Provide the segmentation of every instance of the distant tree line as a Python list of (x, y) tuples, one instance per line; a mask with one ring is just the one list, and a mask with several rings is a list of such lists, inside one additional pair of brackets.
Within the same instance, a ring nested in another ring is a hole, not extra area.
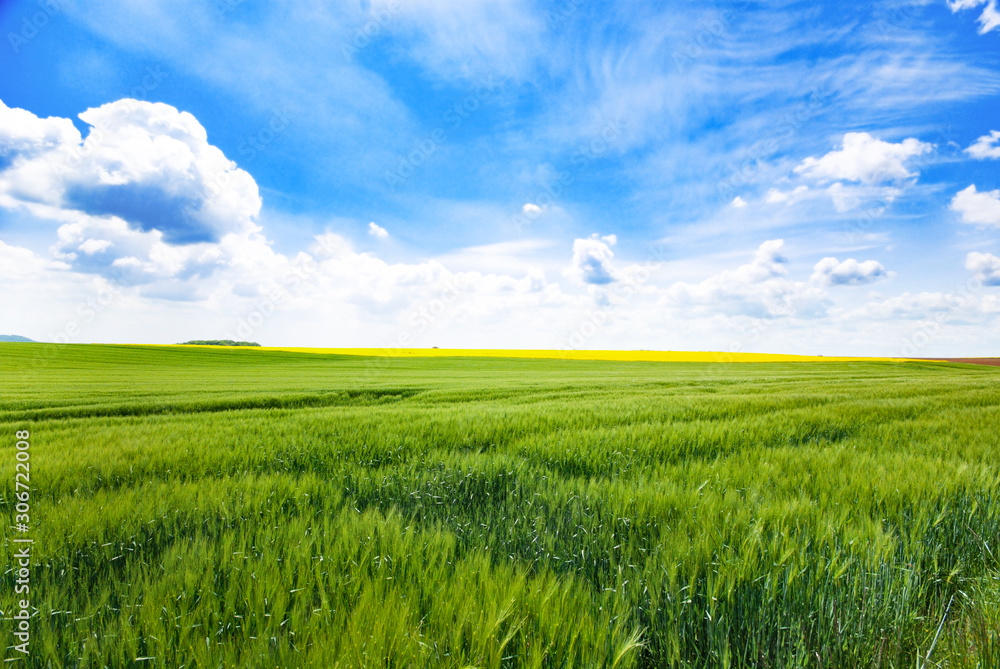
[(192, 340), (184, 342), (178, 345), (201, 345), (224, 346), (261, 346), (259, 343), (246, 341), (227, 340)]

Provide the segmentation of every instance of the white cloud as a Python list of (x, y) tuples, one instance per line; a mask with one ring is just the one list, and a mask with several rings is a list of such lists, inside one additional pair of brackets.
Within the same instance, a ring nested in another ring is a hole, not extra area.
[(984, 6), (981, 14), (978, 19), (980, 25), (979, 34), (985, 34), (1000, 26), (1000, 12), (997, 8), (996, 0), (949, 0), (948, 4), (953, 13), (962, 10), (972, 9), (980, 6)]
[(370, 222), (368, 228), (369, 235), (380, 239), (384, 239), (389, 237), (388, 231), (374, 222)]
[(825, 257), (815, 265), (812, 281), (818, 284), (827, 286), (842, 285), (858, 286), (871, 283), (889, 276), (884, 267), (879, 262), (872, 260), (861, 262), (851, 258), (841, 261), (833, 257)]
[(114, 245), (112, 241), (106, 240), (87, 239), (83, 243), (79, 244), (78, 249), (82, 252), (88, 255), (91, 255), (105, 251)]
[(744, 208), (747, 206), (747, 202), (740, 196), (736, 196), (730, 204), (734, 208)]
[(680, 282), (674, 284), (664, 293), (667, 305), (678, 307), (694, 307), (696, 311), (763, 318), (773, 318), (800, 315), (816, 316), (826, 311), (826, 297), (823, 292), (803, 282), (790, 281), (786, 278), (788, 261), (782, 254), (784, 240), (772, 240), (762, 243), (754, 255), (753, 261), (734, 270), (725, 270), (696, 284)]
[(936, 313), (949, 313), (958, 309), (962, 306), (963, 302), (960, 297), (942, 292), (924, 292), (916, 294), (907, 293), (877, 302), (870, 303), (857, 312), (861, 317), (871, 317), (883, 319), (918, 319), (927, 318)]
[(966, 269), (972, 271), (976, 277), (985, 285), (990, 286), (1000, 286), (1000, 257), (986, 253), (972, 252), (967, 255), (965, 265)]
[(438, 75), (450, 78), (476, 79), (487, 76), (518, 77), (526, 73), (541, 48), (540, 38), (545, 26), (543, 17), (524, 0), (507, 0), (500, 2), (489, 0), (466, 0), (460, 3), (449, 0), (372, 0), (371, 5), (373, 16), (385, 11), (390, 17), (389, 26), (397, 36), (410, 38), (411, 42), (407, 54)]
[(185, 280), (256, 260), (271, 262), (275, 259), (256, 222), (262, 204), (255, 180), (208, 142), (206, 131), (192, 115), (168, 105), (125, 99), (85, 111), (79, 117), (92, 128), (84, 139), (68, 119), (39, 119), (28, 112), (0, 105), (0, 116), (4, 121), (0, 151), (0, 207), (25, 210), (38, 218), (60, 222), (54, 256), (79, 272), (112, 276), (124, 283), (148, 283), (159, 280)]
[(574, 239), (572, 263), (566, 274), (586, 284), (599, 285), (609, 284), (616, 280), (615, 273), (612, 264), (614, 254), (610, 247), (618, 242), (615, 235), (601, 236), (595, 234), (587, 239)]
[(956, 194), (950, 204), (950, 209), (959, 213), (963, 222), (973, 224), (992, 226), (1000, 226), (1000, 190), (978, 192), (974, 184)]
[(905, 163), (909, 160), (929, 152), (933, 149), (933, 145), (921, 142), (913, 137), (896, 144), (882, 141), (864, 132), (853, 132), (844, 134), (841, 150), (832, 151), (821, 158), (808, 157), (795, 169), (795, 173), (823, 181), (847, 180), (870, 185), (916, 177), (917, 173), (910, 172)]
[(532, 203), (525, 203), (522, 207), (522, 213), (529, 218), (533, 218), (538, 216), (542, 211), (542, 207), (536, 204)]
[(791, 191), (783, 191), (773, 188), (768, 191), (765, 197), (766, 204), (777, 204), (781, 203), (788, 204), (792, 204), (802, 199), (809, 191), (808, 187), (804, 185), (800, 185)]
[(0, 100), (0, 169), (18, 157), (29, 158), (64, 145), (78, 143), (82, 138), (70, 119), (51, 117), (42, 119), (23, 109), (9, 108)]
[(994, 130), (988, 135), (979, 137), (976, 142), (967, 148), (965, 152), (977, 159), (1000, 159), (1000, 146), (997, 145), (1000, 140), (1000, 131)]

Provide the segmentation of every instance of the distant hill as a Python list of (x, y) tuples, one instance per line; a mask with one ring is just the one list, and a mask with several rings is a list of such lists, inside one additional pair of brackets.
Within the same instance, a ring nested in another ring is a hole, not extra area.
[(223, 340), (192, 340), (184, 342), (178, 345), (201, 345), (224, 346), (244, 346), (257, 347), (261, 346), (259, 343), (243, 341)]
[(34, 340), (22, 336), (16, 335), (0, 335), (0, 342), (15, 342), (34, 343)]

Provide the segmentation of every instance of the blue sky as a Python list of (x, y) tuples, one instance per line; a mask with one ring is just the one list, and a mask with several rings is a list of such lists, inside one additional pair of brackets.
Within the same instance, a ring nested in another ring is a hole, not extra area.
[(0, 317), (0, 331), (50, 341), (168, 342), (228, 336), (272, 345), (706, 349), (866, 355), (995, 355), (1000, 296), (1000, 120), (1000, 17), (994, 1), (656, 3), (403, 0), (265, 3), (254, 0), (0, 2), (0, 283), (10, 305)]

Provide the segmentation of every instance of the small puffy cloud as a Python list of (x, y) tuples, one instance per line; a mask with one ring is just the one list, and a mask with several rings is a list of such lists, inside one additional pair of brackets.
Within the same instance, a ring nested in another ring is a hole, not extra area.
[(910, 172), (905, 163), (909, 160), (929, 152), (933, 149), (933, 145), (911, 138), (895, 144), (882, 141), (863, 131), (844, 134), (841, 150), (832, 151), (821, 158), (809, 157), (794, 169), (797, 174), (823, 181), (846, 180), (870, 185), (916, 177), (916, 173)]
[(747, 202), (740, 196), (736, 196), (730, 204), (734, 208), (744, 208), (747, 206)]
[(766, 240), (755, 252), (754, 260), (750, 265), (746, 265), (737, 270), (741, 278), (754, 282), (781, 275), (787, 274), (787, 270), (784, 265), (789, 261), (781, 252), (784, 246), (784, 240)]
[(766, 203), (771, 204), (792, 204), (801, 199), (809, 191), (808, 187), (804, 185), (800, 185), (791, 191), (783, 191), (773, 188), (768, 191), (765, 197)]
[(542, 207), (536, 204), (532, 203), (525, 203), (522, 207), (522, 212), (526, 217), (532, 218), (536, 217), (542, 213)]
[(389, 237), (388, 231), (374, 222), (370, 222), (368, 228), (369, 235), (370, 235), (379, 239), (384, 239)]
[(973, 224), (991, 226), (1000, 226), (1000, 190), (979, 192), (974, 184), (956, 194), (950, 204), (950, 209), (959, 213), (963, 222)]
[(1000, 286), (1000, 257), (990, 254), (976, 252), (972, 252), (967, 255), (965, 265), (966, 269), (972, 271), (976, 277), (985, 285), (990, 286)]
[(983, 6), (983, 10), (978, 19), (980, 25), (979, 34), (985, 34), (1000, 26), (1000, 12), (997, 8), (996, 0), (949, 0), (948, 4), (953, 13), (962, 10), (972, 9)]
[(885, 269), (879, 262), (872, 260), (861, 262), (850, 258), (841, 262), (837, 258), (827, 257), (818, 262), (814, 267), (812, 281), (818, 284), (828, 286), (843, 285), (854, 286), (872, 283), (889, 276)]
[(87, 239), (76, 248), (80, 251), (88, 255), (102, 252), (113, 246), (113, 242), (106, 240)]
[(574, 239), (572, 263), (566, 274), (587, 284), (598, 285), (604, 285), (616, 281), (612, 264), (614, 254), (610, 247), (616, 243), (617, 239), (615, 235), (601, 236), (595, 234), (587, 239)]
[(967, 148), (965, 152), (977, 159), (1000, 159), (1000, 146), (997, 145), (1000, 140), (1000, 131), (994, 130), (990, 134), (978, 138), (976, 142)]

